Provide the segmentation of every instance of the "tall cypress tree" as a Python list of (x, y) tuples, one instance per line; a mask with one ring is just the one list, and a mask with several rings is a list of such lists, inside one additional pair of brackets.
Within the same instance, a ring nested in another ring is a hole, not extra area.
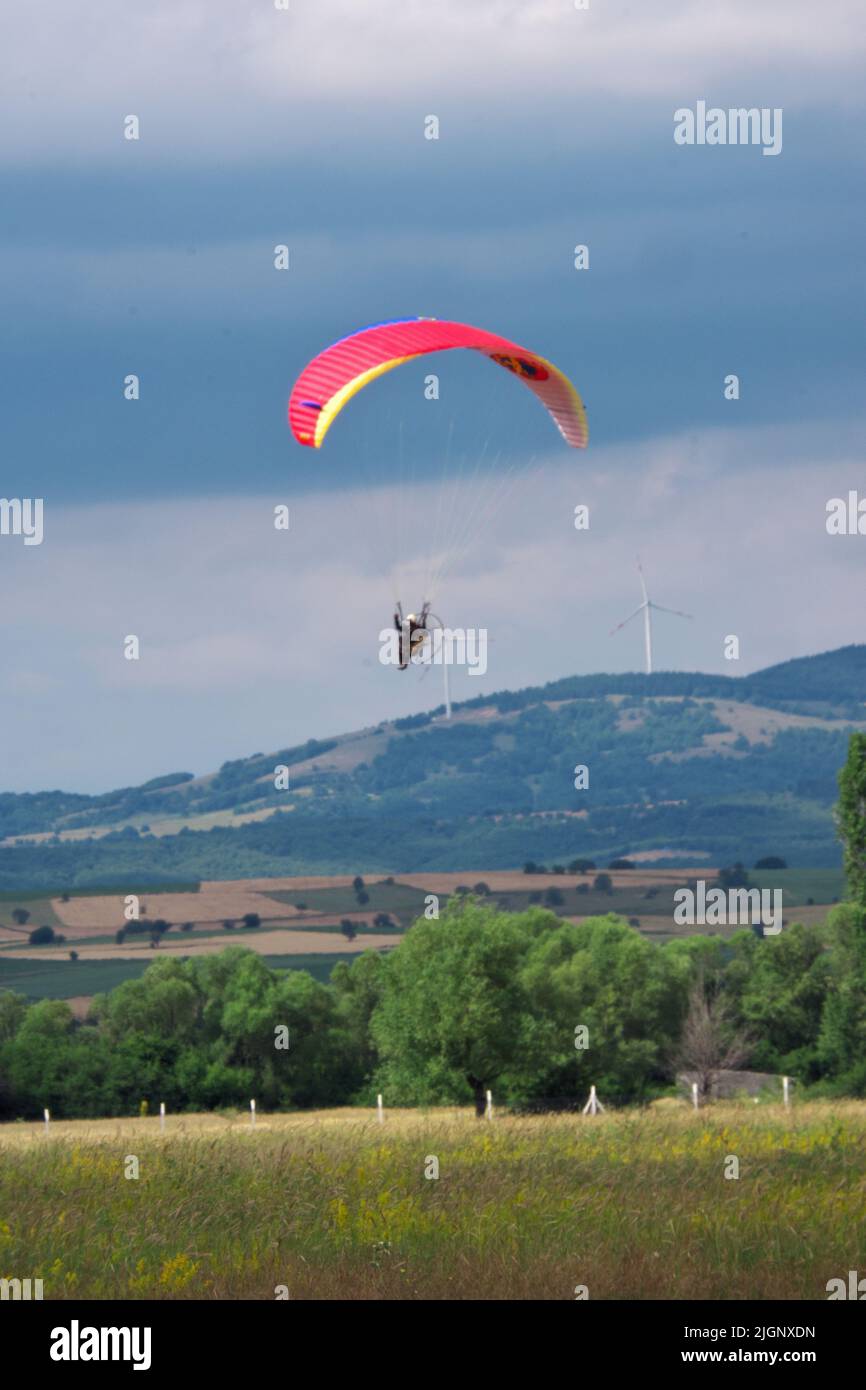
[(844, 843), (844, 864), (850, 897), (860, 905), (866, 906), (866, 733), (856, 732), (850, 736), (847, 760), (839, 775), (840, 796), (837, 808), (837, 821), (839, 832)]
[(844, 863), (851, 902), (842, 904), (830, 913), (826, 924), (830, 970), (819, 1041), (819, 1052), (830, 1075), (837, 1077), (849, 1094), (866, 1094), (866, 734), (858, 732), (851, 735), (847, 760), (839, 775), (840, 795), (837, 811), (838, 830), (844, 842)]

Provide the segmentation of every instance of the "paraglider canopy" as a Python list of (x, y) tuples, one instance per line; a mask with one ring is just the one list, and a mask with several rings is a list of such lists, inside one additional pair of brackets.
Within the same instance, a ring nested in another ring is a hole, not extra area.
[(395, 367), (423, 354), (459, 348), (475, 350), (515, 375), (537, 396), (554, 420), (566, 442), (573, 447), (585, 447), (588, 441), (588, 424), (581, 398), (569, 379), (548, 360), (504, 337), (458, 322), (425, 318), (411, 318), (375, 324), (343, 338), (316, 356), (302, 371), (291, 393), (288, 410), (289, 422), (296, 441), (308, 447), (320, 447), (331, 424), (347, 402), (364, 386)]

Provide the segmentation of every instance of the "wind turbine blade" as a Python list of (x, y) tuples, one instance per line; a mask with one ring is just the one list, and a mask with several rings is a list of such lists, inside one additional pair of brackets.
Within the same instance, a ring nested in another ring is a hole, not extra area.
[(647, 605), (646, 604), (642, 604), (622, 622), (610, 631), (609, 635), (612, 636), (627, 625), (630, 621), (644, 610)]
[(685, 618), (691, 619), (695, 616), (678, 610), (674, 610), (652, 602), (648, 605), (654, 609)]
[(645, 604), (649, 602), (647, 590), (639, 555), (637, 558), (637, 566)]

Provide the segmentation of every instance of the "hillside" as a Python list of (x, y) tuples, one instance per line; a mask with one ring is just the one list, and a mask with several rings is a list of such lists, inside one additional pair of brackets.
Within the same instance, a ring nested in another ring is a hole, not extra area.
[[(527, 861), (623, 855), (653, 863), (707, 863), (781, 853), (793, 865), (832, 867), (840, 861), (831, 812), (850, 730), (866, 727), (866, 645), (790, 661), (742, 678), (686, 673), (574, 676), (539, 687), (478, 698), (457, 706), (449, 723), (441, 710), (229, 762), (204, 777), (181, 772), (96, 797), (64, 792), (0, 795), (0, 890), (249, 877), (283, 873), (506, 868)], [(574, 789), (575, 766), (589, 768), (589, 787)], [(277, 766), (289, 768), (289, 789), (274, 788)]]

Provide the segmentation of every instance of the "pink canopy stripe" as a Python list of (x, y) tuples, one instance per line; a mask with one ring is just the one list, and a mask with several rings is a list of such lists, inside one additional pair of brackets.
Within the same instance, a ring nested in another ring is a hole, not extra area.
[(295, 440), (308, 447), (320, 447), (332, 421), (352, 396), (370, 381), (408, 360), (429, 353), (460, 348), (478, 351), (512, 373), (529, 387), (549, 412), (567, 443), (576, 448), (587, 447), (588, 424), (583, 404), (573, 384), (556, 366), (538, 354), (506, 338), (466, 324), (428, 318), (415, 318), (372, 325), (342, 339), (316, 356), (303, 370), (292, 390), (287, 414)]

